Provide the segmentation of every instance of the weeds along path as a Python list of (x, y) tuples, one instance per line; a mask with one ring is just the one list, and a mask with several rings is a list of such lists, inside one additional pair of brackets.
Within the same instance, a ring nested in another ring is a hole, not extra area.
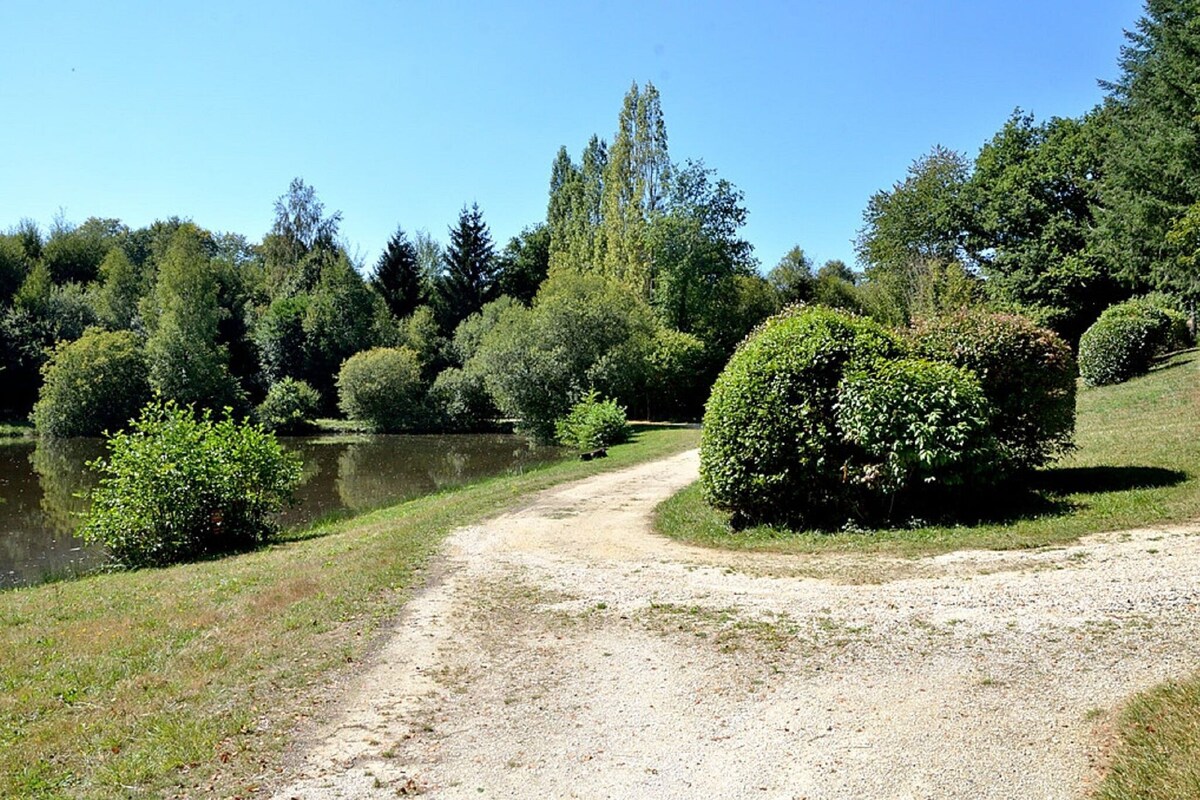
[(680, 798), (1072, 798), (1086, 793), (1102, 760), (1108, 710), (1134, 692), (1190, 670), (1200, 658), (1200, 527), (1135, 531), (1094, 537), (1072, 547), (1015, 553), (965, 552), (894, 564), (867, 557), (748, 556), (684, 547), (650, 533), (653, 506), (697, 476), (696, 452), (547, 490), (521, 509), (451, 535), (433, 578), (399, 616), (389, 640), (345, 687), (328, 720), (312, 730), (275, 798), (388, 798), (421, 792), (433, 797)]

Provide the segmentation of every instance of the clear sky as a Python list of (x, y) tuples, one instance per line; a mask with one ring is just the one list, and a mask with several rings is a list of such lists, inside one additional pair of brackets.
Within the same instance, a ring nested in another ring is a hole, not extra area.
[(77, 224), (89, 216), (118, 217), (133, 228), (176, 214), (215, 231), (237, 231), (256, 241), (271, 225), (273, 203), (296, 175), (315, 187), (326, 208), (343, 212), (342, 235), (370, 266), (395, 228), (427, 229), (442, 241), (464, 203), (478, 202), (498, 244), (545, 215), (550, 162), (561, 144), (577, 159), (592, 132), (611, 139), (623, 95), (634, 80), (659, 87), (672, 159), (700, 158), (744, 191), (750, 217), (745, 231), (766, 270), (796, 243), (818, 262), (837, 257), (853, 263), (852, 241), (869, 195), (902, 179), (909, 164), (937, 143), (974, 155), (1018, 105), (1040, 118), (1079, 115), (1101, 101), (1097, 80), (1116, 78), (1118, 50), (1143, 9), (1136, 0), (882, 0), (830, 2), (426, 2), (173, 2), (75, 2), (4, 0), (0, 4), (0, 230), (30, 216), (46, 227), (60, 209)]

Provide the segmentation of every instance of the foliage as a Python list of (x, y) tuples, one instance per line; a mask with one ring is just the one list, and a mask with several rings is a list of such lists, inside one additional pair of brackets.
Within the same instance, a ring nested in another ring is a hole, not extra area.
[(498, 412), (487, 391), (484, 377), (478, 370), (450, 367), (438, 374), (429, 390), (428, 401), (432, 413), (439, 424), (451, 430), (469, 430), (482, 428), (489, 421), (498, 416)]
[(1109, 307), (1084, 333), (1079, 344), (1079, 364), (1081, 376), (1088, 385), (1097, 386), (1122, 382), (1149, 371), (1154, 357), (1163, 351), (1171, 330), (1171, 320), (1165, 312), (1145, 302), (1130, 301)]
[(147, 363), (139, 339), (130, 332), (108, 332), (92, 328), (76, 341), (59, 343), (42, 369), (43, 383), (38, 401), (34, 408), (33, 419), (40, 434), (48, 436), (95, 436), (124, 427), (150, 397)]
[(1195, 236), (1186, 235), (1186, 228), (1195, 227), (1188, 212), (1200, 199), (1200, 118), (1195, 111), (1195, 98), (1200, 90), (1200, 73), (1195, 56), (1200, 48), (1200, 28), (1195, 24), (1196, 10), (1193, 0), (1150, 0), (1134, 31), (1126, 32), (1128, 44), (1122, 48), (1119, 60), (1121, 74), (1113, 84), (1103, 84), (1109, 93), (1103, 112), (1106, 131), (1103, 187), (1097, 239), (1113, 270), (1137, 288), (1165, 288), (1194, 300), (1200, 293), (1196, 270), (1188, 268), (1195, 258)]
[(90, 218), (77, 228), (60, 219), (56, 221), (42, 249), (41, 263), (45, 264), (55, 284), (76, 283), (84, 284), (95, 278), (101, 263), (110, 249), (118, 245), (128, 233), (128, 229), (117, 220)]
[(580, 166), (576, 167), (572, 162), (565, 148), (560, 148), (552, 167), (546, 229), (549, 237), (548, 248), (548, 267), (584, 270), (601, 267), (604, 257), (601, 230), (605, 175), (608, 163), (607, 143), (594, 134), (583, 152)]
[(844, 438), (864, 450), (869, 459), (847, 478), (863, 483), (870, 490), (891, 494), (931, 486), (954, 486), (987, 477), (987, 471), (994, 468), (995, 442), (991, 434), (991, 407), (977, 379), (969, 371), (949, 364), (919, 359), (901, 359), (862, 365), (845, 376), (839, 389), (836, 420)]
[(507, 295), (527, 305), (531, 302), (541, 284), (547, 276), (549, 267), (551, 231), (547, 225), (539, 224), (524, 229), (519, 235), (511, 239), (497, 259), (497, 291), (502, 296)]
[(219, 283), (203, 248), (201, 230), (189, 223), (180, 227), (173, 236), (160, 270), (154, 293), (143, 303), (142, 314), (151, 333), (145, 344), (151, 387), (165, 398), (186, 405), (194, 404), (207, 408), (231, 407), (239, 410), (245, 406), (245, 395), (230, 372), (228, 349), (217, 342), (221, 313), (218, 301)]
[(1195, 337), (1191, 328), (1188, 323), (1188, 318), (1175, 297), (1162, 292), (1151, 292), (1138, 299), (1142, 302), (1165, 313), (1169, 321), (1168, 331), (1161, 349), (1165, 352), (1169, 352), (1188, 348), (1195, 344)]
[(768, 281), (777, 292), (784, 304), (807, 302), (813, 299), (815, 278), (812, 267), (812, 262), (800, 247), (796, 246), (787, 253), (766, 276)]
[(262, 247), (265, 258), (269, 288), (274, 294), (305, 288), (298, 274), (308, 256), (334, 252), (338, 249), (336, 243), (341, 216), (340, 210), (326, 217), (323, 203), (317, 199), (315, 189), (296, 176), (291, 182), (286, 193), (277, 198), (274, 205), (275, 216), (271, 230), (264, 238)]
[(0, 306), (8, 304), (20, 288), (30, 268), (30, 263), (21, 240), (17, 235), (0, 235)]
[(146, 292), (145, 282), (122, 248), (112, 248), (100, 264), (97, 286), (93, 299), (93, 306), (98, 319), (111, 330), (133, 330), (138, 322), (138, 304)]
[(497, 299), (486, 304), (477, 312), (464, 319), (454, 331), (450, 347), (452, 358), (457, 364), (464, 364), (474, 357), (488, 332), (494, 328), (506, 311), (518, 303), (511, 297), (503, 295)]
[(915, 351), (923, 357), (941, 360), (971, 371), (977, 377), (993, 409), (992, 432), (1000, 446), (997, 455), (1003, 472), (1037, 468), (1070, 450), (1074, 428), (1076, 366), (1069, 346), (1058, 335), (1016, 315), (976, 310), (917, 321), (909, 335)]
[(443, 255), (444, 270), (437, 284), (443, 319), (443, 330), (451, 331), (469, 315), (478, 311), (486, 303), (495, 298), (498, 292), (498, 267), (490, 233), (477, 203), (469, 209), (463, 206), (456, 226), (449, 229), (450, 241)]
[(392, 315), (398, 319), (403, 319), (413, 312), (426, 298), (427, 287), (417, 259), (417, 250), (399, 226), (388, 242), (376, 265), (371, 284), (384, 299)]
[(600, 400), (598, 393), (593, 390), (571, 408), (570, 412), (555, 424), (556, 439), (561, 445), (584, 451), (605, 448), (628, 441), (632, 431), (628, 423), (625, 410), (612, 399)]
[(647, 357), (646, 417), (651, 419), (696, 418), (702, 411), (702, 402), (708, 388), (705, 344), (694, 336), (667, 328), (660, 328), (654, 332)]
[(329, 403), (336, 394), (334, 383), (339, 369), (347, 358), (376, 344), (378, 330), (376, 325), (383, 301), (365, 282), (344, 254), (322, 266), (318, 280), (309, 297), (302, 324), (304, 361), (303, 376)]
[(1121, 298), (1122, 290), (1090, 243), (1103, 175), (1101, 142), (1096, 112), (1079, 120), (1055, 118), (1041, 124), (1018, 110), (980, 151), (966, 190), (972, 202), (967, 246), (986, 274), (988, 295), (998, 301), (1043, 309), (1042, 314), (1066, 340), (1074, 343), (1105, 306)]
[(393, 432), (414, 429), (424, 424), (426, 414), (422, 403), (423, 387), (417, 354), (408, 348), (375, 348), (355, 354), (345, 361), (337, 377), (338, 402), (341, 409), (350, 419), (365, 422), (378, 431)]
[(92, 508), (78, 535), (87, 541), (105, 543), (118, 563), (127, 567), (161, 566), (259, 546), (275, 532), (275, 516), (282, 508), (300, 477), (300, 459), (283, 451), (273, 437), (254, 426), (233, 421), (228, 413), (220, 420), (170, 401), (153, 401), (131, 425), (129, 431), (116, 434), (108, 440), (108, 456), (90, 464), (102, 475), (92, 494)]
[(736, 513), (741, 520), (805, 520), (817, 523), (835, 520), (851, 510), (857, 489), (843, 479), (843, 468), (861, 458), (858, 449), (842, 436), (836, 423), (838, 388), (845, 374), (880, 359), (900, 356), (902, 341), (875, 322), (820, 307), (799, 307), (772, 317), (739, 347), (715, 383), (704, 414), (700, 471), (706, 499), (716, 507)]
[(650, 311), (631, 290), (597, 275), (563, 271), (553, 274), (541, 288), (531, 308), (514, 305), (503, 311), (494, 327), (487, 332), (468, 368), (480, 370), (495, 402), (504, 415), (519, 419), (523, 430), (541, 441), (553, 440), (555, 421), (566, 414), (574, 402), (593, 388), (628, 403), (612, 385), (640, 386), (645, 370), (637, 360), (655, 328)]
[(268, 430), (283, 434), (303, 433), (313, 429), (313, 424), (321, 407), (320, 395), (306, 382), (289, 378), (285, 378), (271, 385), (263, 402), (257, 407), (255, 416), (259, 424)]
[(432, 309), (428, 306), (420, 306), (401, 325), (397, 344), (411, 349), (416, 355), (421, 365), (423, 381), (429, 382), (451, 362), (451, 342), (442, 334)]

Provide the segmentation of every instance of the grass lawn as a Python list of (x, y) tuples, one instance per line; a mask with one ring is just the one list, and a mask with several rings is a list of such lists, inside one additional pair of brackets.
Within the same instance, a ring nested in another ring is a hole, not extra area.
[(643, 426), (632, 444), (612, 448), (609, 459), (589, 462), (567, 461), (518, 476), (503, 477), (301, 532), (258, 552), (165, 569), (106, 574), (0, 593), (0, 797), (81, 797), (200, 795), (209, 790), (217, 797), (248, 796), (274, 770), (294, 720), (313, 709), (327, 683), (365, 655), (382, 622), (392, 617), (423, 578), (422, 567), (447, 532), (515, 504), (523, 495), (561, 482), (678, 452), (697, 445), (696, 430)]
[(657, 513), (658, 530), (681, 541), (713, 547), (793, 553), (842, 552), (876, 552), (902, 556), (920, 556), (967, 548), (1012, 549), (1067, 543), (1087, 533), (1200, 519), (1200, 356), (1195, 349), (1172, 357), (1148, 375), (1121, 385), (1080, 389), (1077, 403), (1076, 452), (1037, 474), (1032, 486), (979, 499), (986, 509), (982, 519), (969, 524), (921, 525), (901, 528), (835, 533), (790, 530), (763, 525), (734, 533), (726, 516), (705, 506), (697, 483), (662, 504)]

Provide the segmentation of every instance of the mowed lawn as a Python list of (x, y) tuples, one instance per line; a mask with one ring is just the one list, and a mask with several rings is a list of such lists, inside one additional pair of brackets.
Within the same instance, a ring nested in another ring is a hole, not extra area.
[(80, 797), (249, 796), (276, 769), (284, 742), (296, 719), (317, 710), (328, 683), (364, 656), (383, 622), (393, 617), (423, 577), (423, 568), (447, 532), (507, 508), (529, 493), (557, 483), (679, 452), (697, 445), (697, 430), (641, 427), (633, 443), (612, 448), (610, 458), (593, 462), (567, 461), (521, 475), (504, 477), (302, 532), (258, 552), (172, 568), (105, 574), (0, 593), (0, 797)]

